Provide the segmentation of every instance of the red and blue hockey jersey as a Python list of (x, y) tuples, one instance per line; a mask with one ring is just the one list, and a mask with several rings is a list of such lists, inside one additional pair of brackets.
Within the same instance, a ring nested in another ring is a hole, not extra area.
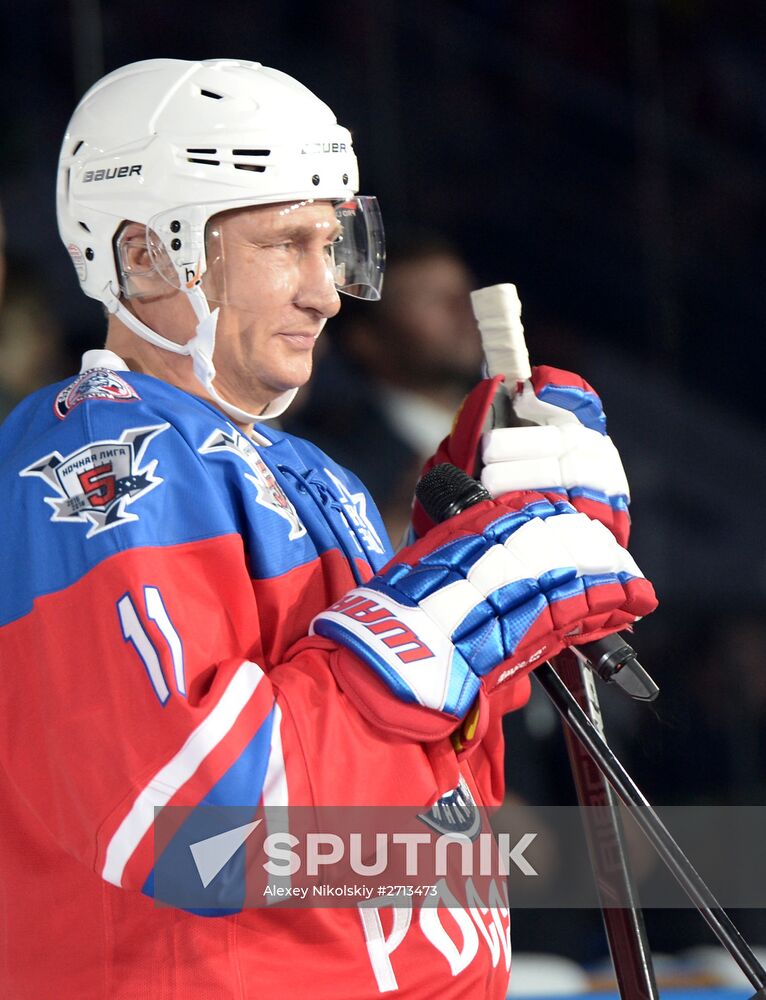
[(112, 353), (90, 352), (80, 377), (33, 394), (0, 427), (0, 540), (4, 571), (0, 577), (0, 784), (3, 804), (0, 823), (0, 995), (17, 1000), (146, 1000), (238, 1000), (266, 996), (362, 999), (387, 993), (414, 998), (504, 997), (510, 963), (507, 908), (489, 900), (419, 920), (417, 913), (395, 908), (247, 909), (214, 918), (155, 904), (153, 825), (157, 809), (178, 805), (384, 805), (428, 808), (462, 779), (477, 803), (494, 804), (502, 794), (502, 743), (498, 719), (493, 719), (482, 745), (460, 764), (448, 739), (426, 745), (376, 729), (348, 702), (329, 669), (332, 642), (307, 636), (312, 617), (378, 570), (392, 555), (380, 517), (361, 483), (309, 443), (260, 425), (248, 439), (210, 404), (153, 378), (128, 371)]

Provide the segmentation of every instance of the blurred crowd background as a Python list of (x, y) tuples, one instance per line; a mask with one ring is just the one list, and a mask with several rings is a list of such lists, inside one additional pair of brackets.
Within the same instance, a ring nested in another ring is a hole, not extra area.
[[(0, 310), (0, 416), (33, 388), (77, 370), (80, 350), (100, 345), (105, 323), (99, 306), (83, 297), (54, 226), (55, 163), (66, 122), (79, 96), (100, 75), (127, 62), (159, 56), (252, 58), (287, 71), (316, 91), (354, 132), (364, 192), (379, 196), (387, 229), (390, 262), (382, 304), (349, 304), (326, 331), (311, 391), (303, 394), (285, 427), (315, 440), (368, 482), (396, 539), (401, 534), (418, 468), (447, 430), (458, 402), (479, 376), (480, 348), (468, 301), (469, 289), (508, 280), (518, 286), (532, 360), (579, 371), (599, 390), (633, 489), (633, 554), (660, 593), (661, 609), (637, 629), (636, 646), (662, 691), (651, 711), (604, 692), (609, 738), (655, 803), (766, 804), (766, 428), (763, 417), (766, 239), (766, 6), (755, 0), (428, 0), (357, 0), (336, 4), (130, 0), (0, 3), (0, 200), (5, 218), (5, 294)], [(537, 694), (527, 709), (508, 720), (508, 785), (531, 803), (571, 803), (574, 794), (557, 721)], [(604, 951), (598, 920), (545, 912), (516, 917), (514, 947), (555, 950), (588, 962)], [(665, 952), (711, 939), (698, 917), (660, 912), (648, 915), (653, 944)], [(746, 934), (766, 944), (765, 915), (753, 910), (739, 915)]]

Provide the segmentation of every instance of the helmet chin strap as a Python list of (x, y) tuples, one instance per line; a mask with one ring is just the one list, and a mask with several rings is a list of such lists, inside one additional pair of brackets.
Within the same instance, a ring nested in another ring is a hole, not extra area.
[(246, 411), (225, 400), (212, 384), (217, 372), (213, 360), (219, 308), (211, 311), (206, 296), (199, 286), (184, 288), (197, 318), (196, 335), (185, 344), (178, 344), (157, 333), (141, 321), (116, 298), (107, 306), (121, 321), (138, 336), (155, 346), (173, 353), (191, 358), (194, 373), (198, 381), (223, 412), (237, 423), (248, 424), (267, 419), (275, 418), (285, 412), (297, 394), (298, 388), (287, 390), (270, 402), (262, 412), (257, 414)]

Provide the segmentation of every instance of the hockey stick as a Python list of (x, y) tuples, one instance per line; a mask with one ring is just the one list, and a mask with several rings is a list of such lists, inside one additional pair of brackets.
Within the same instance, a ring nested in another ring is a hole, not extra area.
[[(604, 776), (603, 769), (595, 768), (581, 742), (573, 737), (568, 726), (564, 724), (564, 733), (578, 800), (582, 806), (601, 806), (610, 822), (593, 825), (593, 812), (584, 807), (582, 811), (589, 853), (602, 908), (602, 914), (610, 952), (621, 996), (630, 1000), (657, 1000), (658, 995), (643, 918), (628, 866), (623, 831), (614, 792)], [(521, 304), (514, 284), (503, 284), (481, 289), (471, 294), (473, 309), (479, 326), (489, 375), (505, 375), (505, 393), (495, 417), (499, 427), (511, 423), (513, 416), (509, 398), (517, 391), (518, 383), (530, 377), (531, 371), (521, 318)], [(570, 693), (603, 735), (601, 714), (592, 674), (570, 653), (556, 658)], [(555, 694), (538, 676), (538, 680), (561, 713)], [(626, 903), (620, 908), (614, 907), (615, 898)]]
[[(575, 700), (564, 681), (548, 661), (536, 668), (535, 674), (579, 744), (597, 765), (602, 775), (606, 775), (624, 803), (631, 808), (631, 814), (650, 842), (722, 944), (757, 991), (750, 1000), (766, 1000), (766, 972), (735, 926), (638, 787), (609, 747), (605, 740)], [(629, 992), (628, 997), (639, 996)]]
[[(643, 832), (722, 944), (758, 992), (750, 1000), (766, 1000), (766, 972), (723, 909), (609, 747), (603, 735), (603, 725), (592, 673), (584, 665), (581, 651), (576, 657), (570, 650), (555, 659), (562, 676), (546, 661), (533, 672), (566, 724), (565, 735), (578, 796), (582, 805), (608, 805), (609, 825), (584, 820), (591, 859), (602, 904), (602, 911), (621, 996), (631, 1000), (658, 996), (642, 916), (626, 862), (623, 832), (612, 787), (629, 807)], [(516, 288), (501, 284), (471, 294), (484, 345), (490, 374), (505, 374), (507, 382), (527, 378), (530, 373)], [(658, 690), (643, 669), (621, 658), (615, 671), (596, 668), (601, 677), (613, 679), (635, 697), (651, 700)], [(622, 908), (609, 908), (610, 896), (628, 904)], [(619, 682), (627, 669), (629, 680)], [(509, 404), (505, 420), (513, 415)]]

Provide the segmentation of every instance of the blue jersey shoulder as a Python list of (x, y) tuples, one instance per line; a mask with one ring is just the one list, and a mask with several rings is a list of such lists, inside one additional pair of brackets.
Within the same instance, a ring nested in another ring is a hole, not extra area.
[(247, 439), (213, 405), (156, 379), (139, 373), (96, 370), (98, 377), (87, 381), (81, 376), (36, 392), (17, 408), (0, 427), (0, 504), (8, 516), (0, 520), (0, 542), (8, 569), (0, 583), (0, 624), (27, 613), (34, 598), (69, 586), (104, 559), (125, 549), (177, 545), (234, 533), (242, 536), (249, 573), (253, 578), (276, 577), (330, 549), (340, 549), (351, 562), (362, 557), (376, 570), (392, 554), (376, 506), (357, 479), (308, 442), (259, 425), (260, 438)]
[(102, 560), (131, 547), (174, 545), (237, 531), (231, 498), (214, 484), (194, 441), (224, 422), (207, 404), (155, 379), (140, 374), (99, 372), (100, 382), (85, 399), (80, 377), (37, 391), (12, 412), (0, 428), (0, 504), (7, 515), (0, 522), (0, 541), (8, 571), (0, 582), (0, 622), (11, 620), (29, 611), (35, 598), (61, 589), (75, 582)]

